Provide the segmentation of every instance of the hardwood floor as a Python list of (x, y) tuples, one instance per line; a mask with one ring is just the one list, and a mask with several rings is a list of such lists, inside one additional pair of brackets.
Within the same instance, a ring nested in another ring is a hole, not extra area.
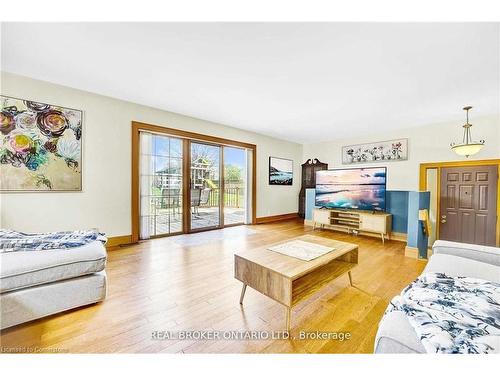
[[(311, 232), (299, 219), (278, 223), (228, 228), (204, 237), (203, 233), (152, 240), (135, 245), (110, 250), (107, 268), (109, 284), (107, 299), (102, 303), (70, 311), (2, 331), (0, 336), (2, 351), (29, 346), (43, 352), (53, 351), (95, 353), (118, 352), (140, 353), (151, 352), (220, 353), (261, 352), (272, 353), (371, 353), (378, 323), (392, 297), (422, 272), (426, 262), (404, 257), (404, 242), (388, 241), (383, 245), (379, 239), (361, 236), (357, 237), (330, 231), (314, 231), (315, 235), (359, 244), (359, 266), (352, 271), (354, 287), (350, 287), (347, 275), (336, 280), (310, 299), (300, 303), (293, 311), (291, 335), (297, 339), (233, 340), (198, 340), (194, 339), (152, 340), (152, 331), (189, 331), (193, 330), (240, 331), (283, 331), (285, 307), (247, 287), (244, 306), (239, 305), (241, 285), (233, 276), (233, 253)], [(350, 340), (298, 340), (300, 331), (342, 332), (351, 334)]]

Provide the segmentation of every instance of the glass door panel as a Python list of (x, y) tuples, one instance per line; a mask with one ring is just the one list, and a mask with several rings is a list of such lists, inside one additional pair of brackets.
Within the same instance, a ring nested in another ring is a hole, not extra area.
[(224, 216), (224, 225), (228, 225), (241, 224), (245, 222), (246, 210), (246, 150), (239, 148), (224, 146), (223, 152), (224, 162)]
[(221, 227), (220, 212), (221, 203), (220, 198), (220, 173), (221, 147), (202, 143), (190, 142), (191, 162), (191, 182), (190, 186), (191, 210), (191, 230), (195, 231), (203, 229)]
[(175, 138), (143, 132), (140, 132), (140, 238), (142, 239), (182, 232), (182, 162), (183, 158), (182, 151), (182, 140)]

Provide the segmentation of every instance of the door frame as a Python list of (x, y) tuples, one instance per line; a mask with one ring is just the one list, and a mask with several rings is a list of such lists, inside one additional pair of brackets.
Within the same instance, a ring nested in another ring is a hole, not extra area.
[[(257, 192), (256, 184), (257, 156), (257, 146), (253, 144), (187, 131), (135, 121), (131, 122), (131, 136), (132, 140), (131, 145), (131, 207), (131, 243), (139, 242), (139, 217), (140, 213), (139, 190), (139, 172), (140, 144), (139, 139), (141, 131), (159, 134), (188, 140), (188, 142), (183, 142), (183, 176), (190, 176), (190, 141), (198, 142), (223, 146), (233, 146), (252, 150), (252, 185), (251, 190), (252, 200), (250, 209), (251, 211), (251, 224), (256, 224), (256, 214)], [(190, 225), (190, 215), (185, 215), (184, 212), (190, 212), (190, 199), (183, 199), (183, 216), (188, 219), (183, 221), (183, 233), (189, 233)], [(188, 184), (183, 183), (183, 197), (190, 197), (190, 188)], [(221, 160), (221, 167), (224, 160)]]
[[(498, 176), (500, 176), (500, 159), (485, 159), (481, 160), (465, 160), (459, 161), (437, 162), (421, 163), (419, 173), (419, 191), (427, 191), (427, 169), (437, 169), (437, 218), (440, 218), (441, 180), (441, 168), (452, 167), (463, 167), (486, 166), (497, 166), (497, 190), (496, 235), (496, 247), (500, 246), (500, 222), (499, 218), (500, 212), (500, 180), (498, 180)], [(436, 220), (436, 239), (439, 239), (440, 229), (440, 220)]]

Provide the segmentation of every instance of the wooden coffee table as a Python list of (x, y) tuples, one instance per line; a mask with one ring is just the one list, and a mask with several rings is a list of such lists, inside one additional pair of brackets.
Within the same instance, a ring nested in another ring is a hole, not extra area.
[[(306, 235), (254, 249), (245, 251), (235, 254), (235, 278), (243, 283), (240, 300), (242, 305), (247, 285), (251, 287), (257, 291), (280, 303), (286, 307), (286, 329), (290, 332), (291, 318), (291, 309), (300, 302), (306, 299), (335, 279), (347, 273), (349, 277), (350, 284), (352, 287), (352, 278), (351, 271), (358, 263), (358, 245), (310, 235)], [(336, 249), (311, 261), (306, 261), (269, 250), (267, 248), (293, 240), (301, 240), (334, 248)]]

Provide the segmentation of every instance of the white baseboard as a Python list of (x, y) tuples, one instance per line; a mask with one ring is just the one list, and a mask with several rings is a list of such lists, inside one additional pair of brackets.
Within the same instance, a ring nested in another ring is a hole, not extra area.
[(390, 236), (390, 240), (393, 240), (403, 242), (407, 242), (407, 234), (405, 233), (395, 232), (391, 232)]
[(421, 260), (426, 261), (429, 259), (432, 254), (432, 249), (428, 249), (427, 252), (427, 259), (420, 258), (419, 256), (419, 252), (418, 248), (406, 246), (405, 249), (405, 256), (412, 258)]

